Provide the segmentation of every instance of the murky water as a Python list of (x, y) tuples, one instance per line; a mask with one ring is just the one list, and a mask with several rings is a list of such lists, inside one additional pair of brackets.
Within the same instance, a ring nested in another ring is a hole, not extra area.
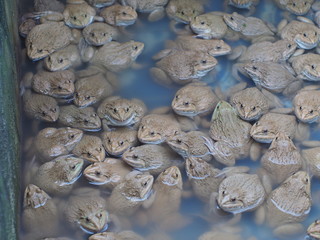
[[(139, 98), (145, 102), (149, 110), (159, 107), (170, 105), (174, 95), (179, 86), (168, 88), (157, 85), (152, 79), (149, 73), (149, 69), (156, 63), (150, 58), (164, 47), (165, 40), (170, 39), (174, 39), (175, 35), (169, 30), (169, 20), (166, 18), (160, 21), (151, 23), (147, 22), (146, 15), (140, 14), (138, 23), (126, 29), (132, 34), (132, 39), (145, 43), (145, 48), (142, 54), (137, 58), (137, 62), (143, 65), (143, 68), (136, 70), (127, 70), (119, 74), (119, 78), (122, 86), (119, 91), (113, 94), (128, 98)], [(205, 232), (210, 230), (212, 224), (205, 220), (202, 216), (206, 215), (205, 204), (194, 198), (188, 198), (182, 200), (181, 211), (182, 214), (189, 217), (193, 220), (190, 224), (183, 228), (176, 231), (171, 232), (172, 239), (188, 239), (193, 240)], [(232, 63), (223, 56), (217, 58), (219, 62), (214, 75), (209, 74), (202, 79), (213, 87), (217, 86), (221, 87), (224, 91), (236, 83), (231, 76), (231, 69)], [(253, 213), (247, 212), (242, 215), (240, 225), (243, 230), (241, 234), (245, 239), (254, 235), (257, 239), (265, 240), (274, 239), (272, 232), (267, 226), (255, 226)], [(280, 17), (280, 13), (272, 1), (261, 1), (254, 16), (258, 16), (276, 25)], [(306, 227), (312, 222), (320, 216), (320, 183), (318, 179), (312, 178), (312, 192), (313, 205), (310, 213), (308, 217), (303, 223)], [(84, 234), (80, 229), (76, 230), (69, 229), (62, 219), (60, 231), (60, 236), (68, 236), (74, 239), (87, 239), (88, 235)], [(37, 135), (29, 128), (32, 124), (30, 120), (24, 118), (24, 139)], [(251, 171), (253, 174), (259, 166), (259, 162), (253, 162), (249, 160), (242, 160), (237, 162), (238, 165), (244, 165), (252, 167)], [(215, 0), (211, 0), (211, 6), (205, 11), (217, 11), (222, 10), (222, 1)], [(144, 236), (153, 231), (153, 227), (149, 226), (145, 226), (132, 229)], [(313, 128), (311, 139), (316, 140), (320, 139), (320, 130)], [(88, 186), (93, 186), (88, 184), (87, 180), (81, 177), (75, 187)], [(243, 41), (231, 42), (226, 41), (232, 46), (248, 43)], [(41, 124), (40, 129), (54, 125), (50, 124)], [(31, 67), (35, 67), (33, 63), (28, 63), (27, 71)], [(23, 159), (23, 166), (32, 159)], [(303, 235), (297, 237), (294, 239), (303, 239)], [(27, 183), (23, 182), (22, 191)], [(24, 233), (22, 229), (21, 234), (23, 240)], [(186, 179), (186, 175), (183, 171), (184, 179)], [(282, 99), (285, 101), (290, 104), (286, 99)], [(232, 12), (237, 9), (231, 9)], [(248, 81), (252, 86), (252, 82)], [(29, 169), (24, 170), (29, 172)]]

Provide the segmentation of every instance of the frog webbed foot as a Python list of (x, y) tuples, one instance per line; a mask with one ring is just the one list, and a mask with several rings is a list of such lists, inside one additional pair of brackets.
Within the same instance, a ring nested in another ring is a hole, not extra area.
[(158, 7), (160, 8), (157, 8), (150, 13), (148, 17), (148, 21), (152, 22), (157, 21), (161, 19), (165, 16), (165, 12), (163, 7)]
[(304, 228), (302, 224), (298, 223), (289, 223), (287, 224), (286, 224), (279, 226), (273, 230), (273, 234), (277, 237), (282, 238), (287, 238), (291, 236), (291, 237), (296, 236), (304, 232)]
[(152, 77), (155, 81), (156, 82), (161, 85), (167, 87), (171, 85), (172, 83), (172, 81), (168, 76), (163, 70), (159, 68), (154, 67), (150, 69), (150, 73)]
[(242, 80), (241, 75), (240, 77), (239, 72), (243, 75), (247, 77), (248, 79), (249, 77), (249, 76), (243, 68), (243, 66), (246, 64), (240, 63), (236, 63), (232, 65), (232, 75), (237, 81), (241, 82)]

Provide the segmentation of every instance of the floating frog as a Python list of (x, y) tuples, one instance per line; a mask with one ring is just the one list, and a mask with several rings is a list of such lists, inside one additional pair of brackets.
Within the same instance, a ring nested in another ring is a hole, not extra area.
[(129, 216), (133, 214), (142, 204), (143, 206), (144, 201), (148, 199), (152, 193), (152, 188), (154, 179), (153, 176), (148, 173), (142, 173), (138, 171), (133, 171), (126, 175), (125, 179), (112, 190), (111, 196), (107, 200), (108, 207), (109, 211), (117, 215), (122, 216)]
[(118, 96), (113, 96), (105, 99), (98, 107), (97, 112), (100, 118), (103, 119), (103, 124), (110, 126), (128, 126), (133, 125), (137, 126), (147, 111), (146, 105), (142, 101), (138, 99), (130, 99), (122, 98)]
[(105, 98), (110, 96), (113, 92), (115, 89), (112, 85), (108, 80), (105, 75), (101, 73), (97, 73), (97, 74), (85, 77), (79, 78), (78, 79), (75, 84), (75, 92), (73, 101), (76, 106), (81, 107), (86, 107), (94, 104)]
[(200, 1), (196, 0), (171, 0), (166, 7), (166, 12), (169, 18), (174, 20), (177, 22), (179, 22), (187, 24), (195, 17), (203, 13), (204, 11), (204, 7), (203, 5), (205, 1), (201, 0)]
[(165, 16), (165, 10), (164, 6), (167, 5), (167, 4), (169, 0), (120, 0), (121, 4), (130, 6), (138, 12), (145, 13), (149, 13), (148, 20), (151, 21), (155, 21), (159, 20)]
[(39, 161), (44, 163), (45, 162), (61, 155), (64, 155), (69, 153), (81, 139), (83, 135), (83, 131), (75, 128), (65, 127), (67, 128), (45, 128), (40, 131), (36, 136), (34, 140), (34, 147)]
[(107, 153), (114, 156), (121, 156), (124, 152), (130, 148), (138, 145), (138, 140), (137, 131), (129, 128), (118, 128), (114, 130), (104, 131), (101, 136), (103, 142), (103, 146), (104, 146)]
[(297, 120), (296, 120), (295, 116), (286, 114), (276, 113), (269, 112), (262, 116), (252, 127), (250, 131), (251, 137), (256, 141), (262, 143), (271, 143), (278, 133), (282, 132), (292, 139), (294, 138), (300, 140), (308, 138), (309, 132), (308, 125), (300, 123), (298, 124)]
[(169, 137), (178, 134), (181, 130), (180, 126), (178, 122), (174, 116), (169, 114), (149, 114), (145, 116), (144, 116), (141, 121), (139, 126), (138, 133), (138, 137), (139, 141), (143, 143), (154, 144), (158, 144), (162, 143)]
[(150, 72), (155, 81), (160, 84), (165, 86), (169, 86), (173, 83), (180, 84), (186, 84), (200, 79), (213, 69), (217, 64), (217, 60), (213, 57), (206, 53), (194, 51), (184, 51), (170, 50), (163, 53), (163, 56), (156, 56), (159, 61), (156, 63), (156, 67), (151, 68)]
[(225, 1), (227, 4), (237, 8), (243, 9), (247, 9), (249, 10), (249, 14), (254, 13), (255, 9), (255, 6), (259, 4), (259, 0), (225, 0)]
[(261, 159), (261, 166), (265, 169), (267, 173), (270, 177), (273, 184), (279, 184), (281, 183), (294, 173), (300, 170), (302, 166), (302, 158), (299, 152), (292, 141), (285, 133), (280, 132), (277, 133), (270, 146), (268, 150), (264, 154)]
[(61, 70), (63, 71), (52, 72), (44, 71), (40, 71), (33, 75), (32, 82), (32, 88), (35, 92), (43, 94), (57, 98), (67, 98), (73, 95), (75, 87), (74, 86), (75, 76), (73, 72), (69, 70)]
[(167, 146), (158, 145), (150, 144), (145, 144), (140, 146), (130, 148), (130, 149), (123, 153), (122, 158), (125, 162), (134, 168), (140, 171), (147, 171), (153, 175), (158, 175), (167, 168), (174, 165), (181, 165), (182, 161), (182, 158)]
[(90, 236), (88, 240), (146, 240), (143, 237), (132, 231), (122, 231), (117, 233), (113, 232), (107, 232), (97, 233), (95, 234)]
[(97, 22), (89, 25), (84, 28), (82, 32), (84, 38), (89, 45), (97, 46), (101, 46), (113, 40), (117, 40), (119, 36), (119, 32), (116, 28), (105, 23)]
[(311, 7), (314, 0), (275, 0), (276, 4), (282, 9), (284, 9), (296, 15), (303, 15), (307, 14)]
[(29, 90), (24, 93), (23, 98), (24, 106), (23, 108), (27, 116), (41, 121), (49, 122), (53, 122), (57, 121), (58, 118), (60, 113), (60, 109), (56, 100), (52, 97), (45, 95), (33, 93)]
[(319, 65), (320, 59), (320, 54), (308, 53), (306, 54), (305, 54), (293, 57), (290, 60), (292, 64), (292, 67), (297, 75), (297, 77), (304, 80), (313, 81), (320, 81), (320, 63)]
[(299, 171), (289, 177), (278, 187), (270, 193), (265, 204), (265, 207), (260, 209), (257, 220), (261, 224), (265, 219), (269, 226), (274, 229), (273, 232), (277, 237), (293, 237), (302, 232), (304, 228), (300, 222), (304, 220), (309, 214), (312, 203), (310, 186), (311, 184), (310, 178), (308, 173), (304, 171)]
[(105, 22), (113, 26), (126, 26), (134, 24), (136, 21), (138, 16), (136, 11), (130, 6), (124, 6), (117, 4), (112, 5), (112, 6), (102, 9), (100, 13), (100, 16), (104, 18)]
[(82, 108), (77, 108), (77, 107), (73, 105), (70, 105), (66, 106), (62, 106), (61, 109), (61, 113), (59, 117), (58, 122), (63, 125), (72, 127), (79, 128), (86, 131), (99, 131), (101, 128), (101, 121), (94, 109), (95, 108), (90, 107)]
[(299, 90), (302, 86), (302, 80), (297, 78), (282, 64), (271, 62), (254, 62), (245, 64), (243, 68), (250, 77), (253, 80), (257, 87), (262, 87), (273, 93), (281, 93), (285, 95), (285, 96), (289, 96), (293, 94)]
[(194, 82), (196, 83), (191, 83), (179, 89), (176, 93), (171, 104), (173, 110), (179, 115), (191, 117), (198, 116), (196, 115), (205, 116), (211, 114), (219, 100), (219, 98), (214, 92), (212, 88), (205, 83), (199, 82)]
[(107, 158), (100, 162), (96, 162), (86, 167), (83, 173), (85, 177), (86, 177), (90, 184), (97, 185), (102, 185), (107, 188), (112, 190), (113, 188), (123, 181), (125, 177), (132, 169), (132, 168), (128, 166), (125, 162), (119, 159), (113, 158)]
[(97, 8), (101, 8), (109, 6), (115, 3), (117, 1), (113, 0), (86, 0), (86, 2), (92, 6)]
[(286, 20), (284, 20), (278, 24), (278, 34), (282, 37), (280, 38), (290, 40), (296, 42), (299, 48), (306, 49), (310, 49), (315, 48), (318, 44), (320, 40), (320, 29), (312, 23), (308, 21), (308, 22), (293, 20), (288, 23)]
[(319, 227), (320, 221), (318, 220), (316, 220), (308, 227), (307, 231), (307, 235), (312, 239), (316, 239), (316, 240), (320, 239), (320, 231)]
[(40, 24), (33, 27), (27, 36), (25, 44), (27, 49), (27, 54), (30, 59), (34, 61), (40, 60), (45, 57), (59, 49), (65, 47), (70, 44), (73, 38), (71, 31), (63, 22), (48, 22), (46, 23)]
[(314, 147), (306, 149), (302, 149), (301, 154), (307, 166), (307, 169), (309, 169), (311, 174), (316, 177), (319, 178), (320, 176), (320, 170), (319, 166), (320, 158), (320, 147), (318, 146), (319, 147)]
[(106, 44), (97, 50), (90, 61), (94, 65), (100, 66), (110, 71), (115, 72), (119, 72), (128, 68), (132, 66), (137, 57), (140, 55), (144, 48), (144, 43), (132, 41), (121, 43), (113, 41), (108, 44)]
[(102, 144), (102, 142), (101, 138), (97, 136), (87, 135), (83, 135), (82, 139), (75, 146), (72, 151), (73, 154), (83, 159), (87, 160), (91, 162), (100, 162), (104, 160), (105, 156), (105, 150)]

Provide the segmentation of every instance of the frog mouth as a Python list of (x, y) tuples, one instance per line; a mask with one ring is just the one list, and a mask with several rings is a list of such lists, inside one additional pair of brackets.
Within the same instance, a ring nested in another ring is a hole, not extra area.
[(177, 109), (174, 109), (174, 113), (175, 112), (179, 115), (190, 117), (193, 117), (197, 115), (198, 114), (194, 111), (196, 110)]
[(297, 38), (295, 38), (295, 41), (300, 48), (305, 49), (311, 49), (316, 47), (319, 41), (308, 43), (304, 42)]
[(120, 23), (116, 25), (118, 26), (125, 26), (134, 24), (136, 21), (137, 20), (133, 19), (131, 20), (124, 20)]
[(133, 113), (128, 119), (124, 121), (120, 121), (113, 118), (109, 116), (106, 116), (104, 117), (110, 121), (112, 125), (117, 126), (125, 126), (134, 124), (134, 120), (133, 122), (135, 116)]
[(303, 72), (301, 72), (303, 76), (305, 76), (308, 80), (313, 81), (319, 81), (320, 79), (320, 75), (317, 76), (313, 74), (309, 71), (305, 69), (303, 70), (301, 71)]
[(90, 230), (86, 228), (81, 225), (79, 225), (80, 229), (86, 233), (89, 234), (93, 234), (103, 232), (107, 230), (109, 226), (108, 223), (106, 223), (103, 228), (99, 231), (97, 232)]

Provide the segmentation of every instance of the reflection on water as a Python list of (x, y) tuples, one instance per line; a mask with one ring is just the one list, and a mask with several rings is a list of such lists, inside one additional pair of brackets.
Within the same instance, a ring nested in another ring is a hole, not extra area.
[[(148, 23), (146, 15), (140, 14), (139, 20), (135, 25), (127, 27), (127, 31), (131, 34), (131, 38), (145, 43), (145, 47), (143, 53), (138, 57), (137, 62), (143, 66), (135, 70), (127, 70), (118, 74), (121, 81), (121, 88), (113, 95), (119, 95), (125, 98), (138, 98), (144, 101), (149, 110), (163, 106), (169, 106), (175, 93), (180, 86), (175, 86), (168, 88), (157, 85), (150, 77), (149, 70), (156, 63), (150, 58), (164, 48), (165, 40), (174, 39), (175, 35), (169, 30), (169, 19), (164, 19), (158, 22)], [(202, 234), (211, 228), (211, 223), (207, 221), (206, 209), (203, 203), (194, 198), (186, 198), (182, 200), (181, 211), (183, 215), (191, 217), (194, 221), (182, 229), (170, 233), (173, 239), (196, 239)], [(219, 63), (214, 72), (207, 75), (203, 80), (213, 87), (218, 86), (224, 91), (236, 83), (231, 74), (231, 69), (232, 63), (224, 56), (218, 58)], [(244, 239), (254, 236), (258, 239), (263, 240), (275, 239), (268, 227), (264, 226), (257, 227), (254, 222), (254, 214), (250, 212), (246, 212), (242, 216), (240, 224)], [(276, 25), (280, 17), (280, 13), (271, 1), (261, 0), (256, 12), (253, 16), (258, 16)], [(320, 193), (318, 189), (320, 185), (319, 180), (312, 178), (312, 193), (313, 205), (310, 213), (307, 219), (302, 223), (307, 226), (320, 216)], [(67, 228), (63, 218), (59, 230), (61, 236), (68, 236), (74, 239), (87, 239), (89, 235), (83, 235), (82, 232), (75, 233), (75, 231)], [(143, 235), (147, 235), (154, 230), (154, 226), (137, 226), (134, 231)], [(241, 160), (238, 164), (252, 167), (250, 172), (254, 172), (261, 165), (257, 162), (253, 162), (248, 160)], [(211, 6), (205, 11), (218, 11), (222, 10), (222, 1), (211, 0)], [(24, 125), (24, 138), (27, 139), (30, 135), (34, 136), (35, 134), (31, 132), (30, 121), (26, 120)], [(88, 182), (82, 176), (75, 186), (89, 186)], [(313, 130), (311, 136), (311, 140), (315, 140), (319, 139), (320, 134), (319, 130)], [(242, 44), (248, 44), (244, 41), (230, 42), (226, 41), (232, 46), (236, 46)], [(290, 107), (290, 101), (283, 99), (286, 106)], [(51, 124), (41, 124), (40, 128), (48, 127)], [(28, 159), (23, 159), (23, 164), (27, 166), (26, 161), (30, 161), (29, 157)], [(99, 187), (105, 195), (107, 192), (103, 187)], [(183, 172), (183, 180), (187, 179), (185, 172)], [(304, 236), (298, 236), (294, 239), (302, 239)], [(34, 67), (35, 64), (29, 64), (27, 66)], [(229, 11), (235, 11), (232, 7)], [(25, 168), (25, 172), (31, 170)], [(249, 84), (254, 85), (250, 80)], [(135, 217), (132, 221), (136, 221)]]

